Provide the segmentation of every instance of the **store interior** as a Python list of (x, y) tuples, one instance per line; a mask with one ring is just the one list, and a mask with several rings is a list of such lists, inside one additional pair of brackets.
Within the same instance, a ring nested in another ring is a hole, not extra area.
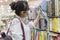
[[(29, 6), (30, 10), (29, 8), (29, 13), (27, 17), (29, 21), (30, 19), (32, 22), (35, 18), (36, 19), (38, 11), (40, 11), (40, 18), (39, 23), (35, 26), (37, 26), (37, 29), (34, 29), (32, 33), (32, 40), (60, 40), (60, 7), (59, 9), (60, 5), (60, 0), (25, 0), (28, 1)], [(0, 31), (4, 32), (8, 32), (7, 31), (9, 27), (9, 25), (12, 20), (15, 16), (15, 15), (14, 11), (12, 11), (9, 5), (11, 2), (16, 1), (14, 2), (18, 1), (22, 1), (20, 0), (0, 0)]]

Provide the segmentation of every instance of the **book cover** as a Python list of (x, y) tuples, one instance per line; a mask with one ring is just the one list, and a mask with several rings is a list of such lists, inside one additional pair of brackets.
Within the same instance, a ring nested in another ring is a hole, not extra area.
[(55, 0), (50, 0), (48, 3), (48, 10), (49, 14), (47, 15), (51, 16), (55, 16)]
[(34, 40), (34, 37), (35, 33), (34, 35), (35, 31), (34, 29), (32, 32), (32, 36), (31, 34), (32, 38), (32, 40)]
[(37, 35), (36, 40), (47, 40), (47, 32), (45, 31), (37, 30)]
[(58, 14), (60, 17), (60, 0), (58, 0)]
[(54, 32), (58, 32), (58, 27), (57, 22), (57, 18), (53, 18), (52, 22), (53, 24), (52, 29)]
[(55, 1), (55, 15), (58, 16), (59, 16), (58, 9), (58, 5), (59, 7), (58, 2), (60, 1), (56, 0)]
[(53, 23), (52, 25), (52, 19), (50, 19), (49, 24), (49, 30), (52, 31), (52, 27)]
[(47, 26), (47, 21), (43, 18), (42, 17), (39, 21), (39, 28), (42, 30), (46, 30)]
[(57, 23), (58, 27), (58, 32), (60, 32), (60, 18), (57, 18), (58, 24)]

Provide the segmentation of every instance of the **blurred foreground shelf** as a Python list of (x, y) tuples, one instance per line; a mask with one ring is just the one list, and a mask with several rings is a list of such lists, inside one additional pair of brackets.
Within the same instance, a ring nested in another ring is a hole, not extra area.
[(60, 34), (60, 32), (49, 31), (49, 32), (57, 34)]
[(60, 18), (60, 16), (47, 16), (50, 18)]

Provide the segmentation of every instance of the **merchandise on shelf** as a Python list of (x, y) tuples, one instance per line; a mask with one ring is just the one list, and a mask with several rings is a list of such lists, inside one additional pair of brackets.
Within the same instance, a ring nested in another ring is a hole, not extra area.
[(52, 11), (51, 10), (52, 15), (50, 16), (55, 16), (55, 0), (50, 0), (51, 5), (51, 9)]
[(49, 30), (52, 31), (52, 27), (53, 23), (52, 25), (52, 19), (50, 19), (49, 22)]
[(39, 21), (39, 28), (42, 30), (46, 30), (47, 26), (47, 21), (43, 18), (42, 17)]
[(37, 33), (36, 40), (47, 40), (47, 33), (48, 32), (44, 31), (37, 30)]
[(47, 2), (48, 4), (47, 3), (48, 9), (48, 15), (51, 16), (56, 16), (56, 12), (57, 14), (56, 9), (57, 9), (56, 0), (51, 0)]
[(47, 8), (48, 6), (48, 10), (49, 14), (47, 15), (54, 16), (60, 16), (60, 0), (49, 0), (51, 1), (47, 2), (48, 4)]
[(35, 30), (33, 30), (32, 33), (32, 40), (34, 40), (35, 32)]
[(60, 40), (60, 34), (57, 35), (58, 38), (56, 39)]
[(57, 18), (58, 24), (58, 32), (60, 32), (60, 18)]
[(50, 24), (49, 29), (50, 31), (59, 32), (60, 34), (60, 18), (50, 18), (49, 21), (50, 19), (49, 26)]
[(53, 18), (52, 21), (52, 25), (53, 23), (52, 27), (52, 31), (58, 32), (58, 25), (57, 18)]
[(49, 39), (47, 40), (60, 40), (60, 34), (57, 34), (53, 33), (53, 35), (49, 35)]
[(57, 3), (58, 7), (58, 14), (60, 17), (60, 0), (58, 0), (58, 5)]
[(55, 15), (58, 16), (59, 16), (58, 9), (58, 0), (55, 0)]

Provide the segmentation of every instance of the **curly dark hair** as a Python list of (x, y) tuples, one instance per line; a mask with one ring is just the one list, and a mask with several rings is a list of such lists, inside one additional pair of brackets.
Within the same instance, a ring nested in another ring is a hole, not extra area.
[(15, 14), (19, 16), (19, 14), (21, 11), (25, 11), (29, 10), (29, 6), (27, 1), (18, 1), (16, 2), (12, 2), (10, 5), (12, 10), (15, 10)]

